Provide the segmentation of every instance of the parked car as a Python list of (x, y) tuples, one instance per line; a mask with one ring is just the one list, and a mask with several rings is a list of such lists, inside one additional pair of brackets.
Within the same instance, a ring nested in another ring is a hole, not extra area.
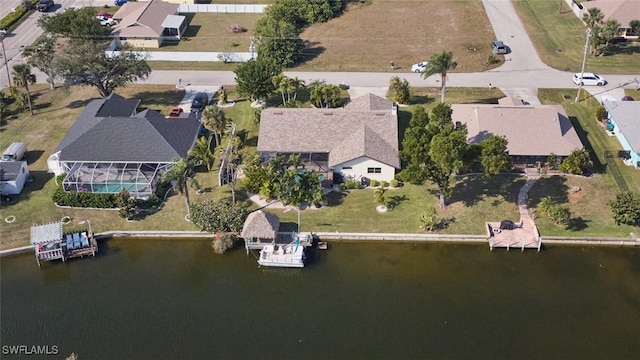
[(101, 12), (97, 14), (97, 17), (104, 18), (113, 18), (113, 14), (112, 14), (105, 12)]
[(25, 157), (27, 152), (27, 148), (25, 144), (21, 142), (13, 142), (3, 153), (0, 161), (17, 161), (21, 160)]
[(36, 9), (41, 12), (46, 12), (55, 5), (53, 0), (40, 0), (38, 4), (36, 5)]
[(491, 43), (491, 46), (493, 54), (506, 54), (507, 52), (507, 48), (505, 44), (501, 41), (500, 40), (496, 40)]
[(411, 71), (417, 73), (423, 72), (425, 69), (428, 63), (429, 62), (423, 61), (425, 62), (420, 62), (411, 66)]
[(573, 82), (577, 85), (583, 85), (592, 86), (594, 85), (599, 86), (603, 86), (607, 84), (607, 81), (599, 75), (592, 73), (575, 73), (573, 76)]
[(191, 112), (199, 112), (208, 104), (209, 100), (208, 94), (204, 92), (201, 92), (197, 93), (192, 101), (191, 108)]
[(168, 118), (179, 118), (182, 113), (183, 113), (183, 109), (181, 107), (177, 106), (175, 107), (173, 107), (169, 114)]
[(112, 18), (110, 18), (98, 16), (96, 18), (99, 20), (101, 25), (104, 26), (113, 26), (117, 24), (117, 22)]
[(114, 0), (114, 5), (117, 6), (121, 6), (128, 2), (128, 0)]

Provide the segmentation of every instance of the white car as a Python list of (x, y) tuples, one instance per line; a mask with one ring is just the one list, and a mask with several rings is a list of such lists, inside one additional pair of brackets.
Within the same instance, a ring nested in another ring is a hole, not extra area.
[(412, 65), (411, 70), (412, 72), (419, 73), (424, 71), (428, 63), (429, 62), (423, 61), (425, 62), (420, 62), (416, 64)]
[(599, 86), (603, 86), (607, 84), (607, 81), (599, 75), (592, 73), (575, 73), (573, 76), (573, 81), (576, 85)]
[(99, 20), (101, 25), (104, 26), (113, 26), (117, 24), (117, 22), (112, 18), (111, 18), (104, 16), (96, 16), (96, 19)]

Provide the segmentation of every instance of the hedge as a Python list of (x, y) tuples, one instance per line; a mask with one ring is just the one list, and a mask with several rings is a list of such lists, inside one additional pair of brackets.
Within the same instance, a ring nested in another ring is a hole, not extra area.
[[(28, 10), (24, 8), (22, 4), (17, 6), (14, 11), (10, 13), (0, 20), (0, 29), (3, 29), (9, 32), (13, 27), (18, 25), (22, 20), (22, 19), (27, 17), (33, 10)], [(34, 5), (38, 3), (39, 0), (31, 0), (30, 2)]]

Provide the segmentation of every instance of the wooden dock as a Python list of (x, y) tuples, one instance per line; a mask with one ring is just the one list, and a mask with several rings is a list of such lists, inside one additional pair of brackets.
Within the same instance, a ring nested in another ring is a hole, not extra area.
[(78, 231), (69, 233), (63, 233), (62, 228), (62, 223), (52, 223), (32, 227), (31, 232), (31, 242), (34, 246), (35, 254), (39, 266), (42, 261), (51, 261), (59, 259), (63, 261), (70, 258), (82, 257), (91, 255), (95, 257), (98, 247), (97, 242), (93, 235), (91, 230)]
[(486, 222), (488, 240), (491, 251), (495, 248), (518, 249), (522, 251), (526, 249), (536, 249), (540, 251), (542, 243), (535, 224), (531, 224), (530, 222), (523, 222), (513, 229), (500, 229), (500, 223)]

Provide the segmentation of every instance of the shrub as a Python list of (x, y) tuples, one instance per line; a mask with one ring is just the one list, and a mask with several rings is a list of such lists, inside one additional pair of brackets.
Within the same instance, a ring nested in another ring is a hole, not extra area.
[(488, 65), (492, 65), (498, 63), (500, 61), (494, 54), (490, 54), (487, 59), (487, 63)]
[(348, 84), (342, 83), (338, 85), (341, 90), (348, 90), (350, 88)]
[(552, 205), (548, 212), (548, 217), (557, 225), (565, 225), (569, 223), (570, 218), (570, 214), (569, 210), (557, 204), (556, 205)]
[(624, 224), (629, 225), (640, 225), (640, 194), (630, 191), (625, 191), (616, 195), (615, 200), (609, 201), (608, 204), (611, 208), (616, 225)]
[(347, 190), (347, 187), (345, 183), (340, 183), (339, 186), (340, 190)]
[(370, 182), (370, 186), (373, 187), (377, 187), (379, 184), (378, 180), (372, 179)]
[(243, 33), (247, 31), (247, 29), (243, 27), (239, 24), (233, 24), (228, 26), (227, 31), (234, 34), (241, 33)]
[(390, 182), (390, 186), (394, 188), (398, 188), (399, 186), (399, 181), (395, 179), (392, 179)]
[(214, 239), (211, 244), (212, 250), (217, 254), (224, 254), (225, 252), (233, 247), (237, 239), (233, 234), (227, 233), (219, 234), (221, 233), (216, 233)]
[(136, 214), (136, 200), (130, 196), (129, 192), (124, 188), (120, 193), (115, 196), (116, 204), (119, 209), (118, 212), (121, 217), (130, 220), (134, 218)]
[(599, 106), (598, 106), (595, 111), (596, 115), (596, 120), (601, 121), (605, 120), (606, 118), (606, 110), (603, 105)]
[(347, 180), (345, 183), (346, 188), (349, 189), (360, 189), (361, 187), (361, 185), (359, 181), (351, 180)]
[(383, 187), (387, 187), (389, 186), (389, 182), (383, 180), (383, 181), (380, 182), (380, 186)]

